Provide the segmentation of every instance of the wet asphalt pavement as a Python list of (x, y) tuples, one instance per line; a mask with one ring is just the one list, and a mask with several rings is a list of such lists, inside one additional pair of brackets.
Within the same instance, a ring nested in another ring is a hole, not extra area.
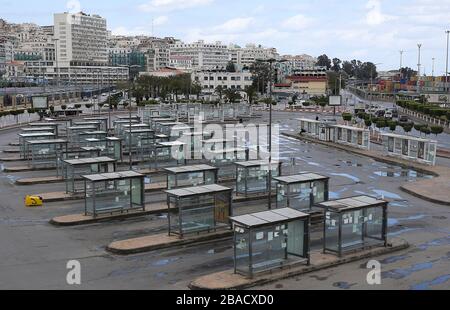
[[(190, 281), (199, 276), (231, 268), (233, 264), (231, 239), (227, 239), (185, 247), (122, 257), (105, 252), (105, 246), (114, 241), (167, 231), (167, 217), (163, 214), (132, 219), (77, 227), (57, 228), (47, 223), (54, 216), (83, 212), (83, 201), (48, 203), (42, 208), (28, 209), (22, 204), (25, 194), (63, 190), (64, 183), (18, 187), (14, 182), (17, 178), (49, 175), (53, 172), (29, 172), (10, 174), (0, 171), (0, 177), (0, 273), (0, 289), (185, 289)], [(430, 177), (408, 169), (392, 166), (331, 148), (282, 137), (280, 141), (280, 156), (285, 162), (294, 157), (297, 165), (288, 171), (311, 171), (330, 176), (330, 198), (335, 198), (366, 194), (382, 197), (390, 201), (389, 214), (389, 235), (406, 239), (412, 246), (407, 250), (378, 258), (382, 264), (382, 285), (369, 287), (366, 283), (366, 261), (361, 261), (281, 281), (265, 286), (260, 289), (442, 289), (450, 288), (450, 207), (428, 203), (403, 192), (398, 188), (402, 183)], [(67, 262), (74, 259), (80, 260), (82, 271), (82, 285), (77, 288), (66, 284)], [(274, 112), (274, 120), (280, 123), (282, 132), (296, 129), (295, 118), (303, 116), (297, 113)], [(15, 141), (18, 130), (0, 131), (0, 148), (5, 148), (9, 142)], [(159, 194), (146, 194), (146, 201), (159, 201), (165, 198)], [(264, 201), (249, 204), (255, 209), (264, 209)], [(9, 166), (18, 165), (14, 163), (0, 163)], [(265, 122), (265, 117), (258, 121)]]

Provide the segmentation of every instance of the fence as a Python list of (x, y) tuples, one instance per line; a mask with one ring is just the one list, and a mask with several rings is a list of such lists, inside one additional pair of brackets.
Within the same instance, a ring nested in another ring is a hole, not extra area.
[(37, 113), (29, 114), (26, 110), (23, 114), (15, 115), (9, 115), (0, 117), (0, 128), (4, 128), (11, 127), (16, 125), (20, 125), (36, 121), (40, 119), (39, 115)]
[(443, 126), (447, 131), (450, 130), (450, 122), (439, 119), (414, 111), (409, 110), (404, 108), (398, 107), (399, 112), (406, 115), (410, 116), (419, 120), (422, 120), (428, 124), (437, 125)]

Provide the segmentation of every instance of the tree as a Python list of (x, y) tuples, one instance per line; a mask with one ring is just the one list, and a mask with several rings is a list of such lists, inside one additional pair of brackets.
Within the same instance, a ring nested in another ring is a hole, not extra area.
[(413, 125), (412, 123), (409, 123), (402, 125), (402, 127), (406, 134), (407, 132), (407, 134), (410, 133), (412, 131)]
[(432, 126), (430, 127), (431, 131), (431, 133), (435, 134), (436, 136), (443, 133), (444, 129), (442, 126), (439, 126), (435, 125), (437, 126)]
[(394, 132), (396, 130), (397, 126), (398, 123), (395, 121), (389, 121), (388, 124), (390, 130)]
[(198, 100), (202, 90), (201, 84), (197, 81), (195, 81), (192, 85), (191, 89), (192, 93), (196, 95), (197, 96), (197, 100)]
[(420, 131), (426, 135), (429, 135), (431, 133), (431, 129), (427, 126), (429, 125), (424, 125), (426, 126), (422, 126)]
[(219, 101), (221, 101), (224, 93), (224, 89), (223, 86), (220, 85), (216, 87), (215, 92), (219, 97)]
[(233, 89), (227, 89), (223, 92), (230, 103), (234, 103), (242, 99), (242, 97), (240, 93)]
[(266, 93), (266, 88), (270, 80), (271, 75), (270, 72), (270, 66), (268, 63), (264, 62), (256, 62), (251, 65), (250, 70), (251, 74), (252, 72), (253, 85), (258, 93)]
[(230, 60), (227, 64), (226, 69), (227, 72), (231, 72), (232, 73), (236, 72), (236, 68), (234, 63), (231, 61)]
[(324, 55), (319, 56), (317, 61), (316, 66), (319, 66), (326, 67), (328, 71), (331, 67), (331, 61), (326, 54), (322, 54)]
[(339, 72), (341, 69), (341, 65), (342, 61), (341, 60), (337, 58), (333, 58), (332, 63), (331, 71), (332, 70), (336, 72)]
[(401, 78), (409, 80), (414, 76), (417, 76), (417, 71), (414, 70), (408, 67), (404, 67), (400, 69), (401, 77)]
[(344, 61), (342, 65), (342, 69), (347, 75), (351, 77), (354, 76), (354, 68), (351, 62), (348, 61)]
[(350, 113), (343, 113), (342, 116), (343, 120), (347, 122), (350, 122), (352, 119), (352, 114)]
[(377, 77), (378, 76), (377, 67), (371, 62), (365, 62), (358, 67), (356, 71), (356, 77), (359, 79), (369, 80), (369, 79), (373, 78), (373, 79)]
[(255, 96), (256, 98), (256, 90), (254, 86), (253, 85), (251, 86), (246, 86), (244, 91), (247, 95), (249, 103), (250, 104), (252, 104), (254, 101)]
[(372, 120), (370, 119), (366, 119), (364, 120), (366, 127), (371, 127), (372, 125)]

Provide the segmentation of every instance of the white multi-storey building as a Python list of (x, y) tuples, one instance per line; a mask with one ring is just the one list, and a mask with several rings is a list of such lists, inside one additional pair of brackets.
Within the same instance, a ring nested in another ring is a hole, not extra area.
[(266, 48), (259, 45), (252, 44), (248, 44), (244, 48), (234, 45), (230, 45), (229, 49), (231, 56), (231, 60), (240, 68), (249, 67), (253, 64), (258, 60), (276, 59), (280, 58), (276, 48)]
[(202, 88), (202, 93), (214, 93), (218, 86), (222, 86), (222, 89), (232, 89), (238, 91), (244, 91), (247, 86), (251, 86), (253, 82), (252, 77), (252, 73), (247, 71), (239, 72), (232, 72), (209, 70), (199, 70), (192, 73), (192, 80), (200, 84)]
[(54, 15), (54, 36), (57, 41), (57, 59), (61, 66), (84, 65), (106, 65), (108, 62), (107, 39), (107, 24), (105, 19), (97, 15), (88, 15), (84, 13), (71, 14), (66, 12)]
[(198, 69), (208, 69), (225, 68), (227, 64), (231, 59), (230, 53), (228, 47), (220, 42), (212, 43), (206, 43), (201, 40), (200, 41), (188, 44), (180, 42), (175, 43), (170, 45), (170, 56), (179, 56), (188, 57), (192, 59), (192, 64), (193, 68)]
[(170, 62), (170, 52), (168, 44), (160, 43), (153, 43), (146, 53), (146, 72), (152, 72), (160, 70), (160, 69), (168, 67)]

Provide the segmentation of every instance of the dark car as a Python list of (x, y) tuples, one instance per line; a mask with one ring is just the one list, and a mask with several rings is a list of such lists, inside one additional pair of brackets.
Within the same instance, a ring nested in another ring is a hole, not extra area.
[(399, 121), (400, 124), (406, 124), (412, 122), (409, 119), (406, 115), (401, 115), (403, 116), (400, 116), (398, 121)]

